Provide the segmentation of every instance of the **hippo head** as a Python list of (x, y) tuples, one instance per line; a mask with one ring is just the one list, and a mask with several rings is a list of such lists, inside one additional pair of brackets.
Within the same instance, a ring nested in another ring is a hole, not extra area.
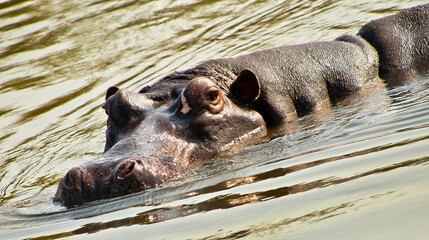
[[(149, 113), (140, 119), (137, 125), (131, 129), (121, 128), (123, 135), (120, 140), (95, 162), (74, 168), (69, 171), (59, 184), (55, 200), (66, 206), (72, 206), (94, 200), (124, 195), (154, 187), (184, 172), (189, 165), (203, 162), (216, 155), (233, 152), (247, 145), (260, 142), (266, 135), (266, 125), (261, 115), (247, 106), (258, 98), (260, 91), (259, 81), (251, 71), (243, 70), (237, 78), (230, 85), (228, 91), (223, 90), (208, 78), (198, 77), (191, 80), (171, 103), (144, 112)], [(108, 96), (112, 99), (120, 99), (124, 94), (123, 90), (111, 90), (117, 96)], [(143, 104), (145, 100), (141, 100), (133, 109), (146, 109), (137, 105)], [(134, 117), (140, 115), (133, 113), (125, 113), (125, 115)]]

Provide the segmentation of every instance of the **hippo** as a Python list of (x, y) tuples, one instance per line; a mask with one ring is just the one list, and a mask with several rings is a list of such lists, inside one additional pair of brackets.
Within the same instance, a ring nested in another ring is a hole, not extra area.
[(357, 35), (343, 35), (332, 41), (314, 42), (296, 45), (288, 45), (260, 51), (237, 57), (209, 60), (187, 70), (173, 73), (136, 93), (114, 87), (108, 89), (103, 107), (108, 115), (105, 152), (98, 160), (70, 169), (60, 182), (54, 200), (67, 207), (73, 207), (86, 202), (125, 195), (160, 186), (168, 181), (184, 174), (190, 168), (221, 155), (237, 152), (246, 147), (269, 141), (273, 135), (286, 134), (290, 122), (304, 115), (330, 106), (354, 92), (384, 84), (380, 77), (414, 67), (425, 66), (429, 63), (429, 4), (405, 10), (394, 15), (373, 21), (363, 26)]
[(110, 87), (106, 93), (106, 101), (102, 107), (108, 115), (106, 133), (106, 141), (104, 151), (105, 152), (124, 137), (129, 131), (133, 129), (153, 110), (162, 105), (171, 104), (171, 99), (177, 98), (183, 89), (192, 78), (192, 74), (186, 74), (180, 77), (169, 76), (151, 86), (147, 86), (143, 88), (137, 93), (130, 92), (125, 89), (119, 89), (116, 87)]

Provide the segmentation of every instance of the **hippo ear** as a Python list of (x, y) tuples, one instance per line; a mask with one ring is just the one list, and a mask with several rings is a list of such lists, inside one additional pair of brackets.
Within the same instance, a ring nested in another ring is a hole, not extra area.
[(119, 88), (115, 86), (110, 87), (108, 90), (107, 90), (105, 98), (107, 100), (110, 96), (114, 95), (117, 91), (118, 93)]
[(235, 96), (239, 98), (246, 104), (247, 104), (253, 101), (259, 97), (260, 89), (260, 84), (258, 78), (255, 73), (248, 69), (243, 69), (240, 73), (237, 78), (231, 85), (231, 91)]
[(260, 83), (257, 77), (253, 71), (246, 69), (241, 71), (237, 78), (231, 85), (230, 89), (233, 94), (242, 100), (246, 104), (247, 104), (253, 101), (259, 97), (260, 91)]

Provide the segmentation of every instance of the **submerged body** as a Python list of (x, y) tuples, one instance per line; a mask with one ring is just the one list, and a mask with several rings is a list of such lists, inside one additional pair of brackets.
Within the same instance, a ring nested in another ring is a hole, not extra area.
[[(139, 94), (116, 89), (111, 91), (118, 94), (107, 93), (107, 101), (104, 106), (109, 117), (105, 149), (107, 150), (122, 138), (125, 132), (129, 131), (136, 126), (135, 122), (141, 121), (154, 110), (154, 105), (168, 105), (179, 96), (184, 87), (193, 79), (200, 77), (208, 79), (217, 85), (225, 96), (229, 98), (238, 106), (242, 105), (261, 114), (268, 126), (274, 126), (282, 124), (305, 114), (309, 112), (318, 105), (329, 101), (334, 102), (367, 84), (380, 82), (378, 75), (378, 54), (363, 38), (347, 35), (330, 42), (318, 42), (280, 47), (256, 52), (234, 58), (230, 58), (210, 60), (195, 67), (182, 72), (177, 72), (167, 76), (152, 86), (143, 88)], [(242, 94), (253, 94), (251, 93), (240, 93), (238, 88), (231, 90), (231, 85), (244, 69), (250, 74), (242, 77), (256, 78), (257, 88), (252, 99), (243, 99)], [(133, 96), (124, 99), (123, 95)], [(136, 117), (130, 117), (133, 112)]]
[[(272, 129), (286, 129), (289, 121), (309, 112), (321, 106), (325, 106), (367, 86), (381, 83), (378, 71), (391, 64), (391, 60), (365, 40), (374, 37), (365, 25), (358, 36), (343, 36), (333, 41), (279, 47), (233, 58), (210, 60), (186, 71), (173, 73), (151, 86), (142, 89), (139, 94), (113, 88), (108, 90), (104, 107), (109, 117), (106, 138), (105, 154), (96, 162), (74, 168), (61, 180), (55, 199), (66, 206), (73, 206), (84, 202), (136, 192), (157, 186), (181, 174), (191, 165), (202, 162), (214, 156), (239, 150), (243, 147), (259, 143), (267, 140), (267, 132)], [(407, 67), (428, 63), (427, 44), (428, 34), (420, 29), (427, 29), (429, 25), (427, 18), (417, 17), (428, 13), (429, 5), (425, 5), (389, 17), (389, 24), (407, 22), (422, 26), (414, 34), (406, 32), (407, 41), (424, 46), (414, 46), (423, 55), (403, 54), (393, 60), (407, 61)], [(369, 22), (370, 27), (383, 29), (386, 21)], [(385, 44), (393, 45), (388, 39)]]

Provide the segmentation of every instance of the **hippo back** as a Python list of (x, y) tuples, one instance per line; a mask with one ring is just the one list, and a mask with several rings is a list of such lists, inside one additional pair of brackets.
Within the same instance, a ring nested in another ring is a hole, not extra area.
[(421, 65), (425, 65), (429, 64), (429, 4), (419, 6), (405, 10), (394, 15), (372, 21), (363, 26), (358, 33), (361, 37), (367, 40), (378, 51), (380, 62), (380, 74), (383, 75), (403, 70)]
[[(362, 38), (355, 36), (347, 35), (339, 38), (335, 41), (317, 42), (295, 45), (288, 45), (252, 53), (234, 58), (217, 59), (204, 62), (200, 68), (211, 69), (212, 76), (218, 75), (227, 76), (222, 78), (210, 78), (228, 94), (231, 83), (243, 69), (248, 69), (254, 72), (260, 82), (261, 90), (259, 97), (254, 103), (248, 106), (262, 114), (268, 125), (275, 125), (293, 116), (305, 114), (319, 104), (327, 100), (333, 102), (359, 89), (363, 86), (374, 81), (378, 81), (378, 56), (374, 48)], [(234, 95), (228, 95), (234, 102)]]

